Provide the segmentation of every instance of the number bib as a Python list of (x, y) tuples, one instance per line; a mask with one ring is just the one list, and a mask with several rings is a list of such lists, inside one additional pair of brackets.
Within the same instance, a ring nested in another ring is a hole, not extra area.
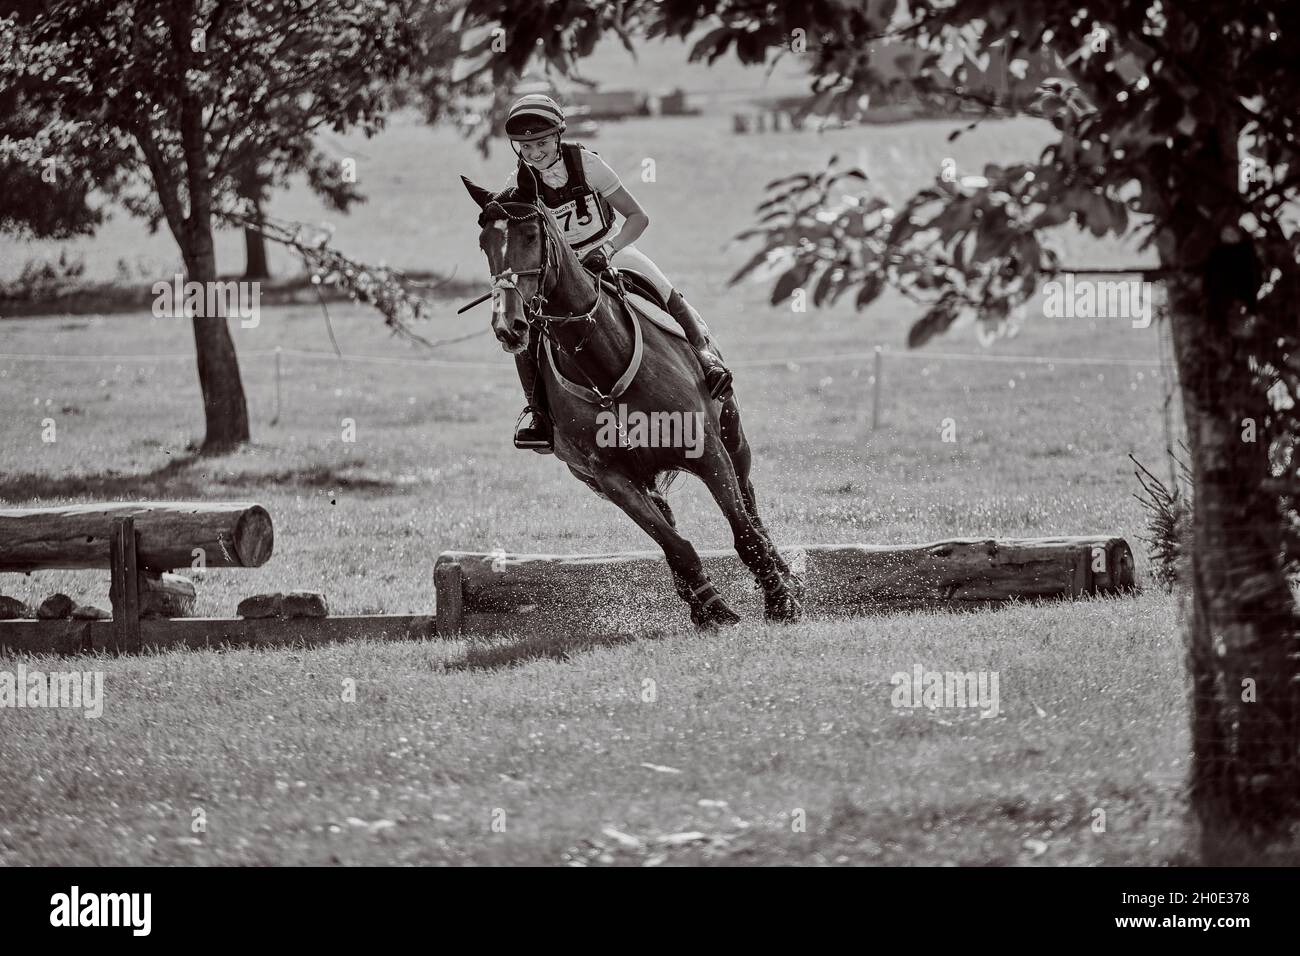
[(577, 247), (598, 234), (609, 226), (604, 216), (602, 206), (594, 192), (586, 194), (586, 207), (587, 213), (584, 217), (578, 215), (576, 199), (550, 209), (559, 223), (570, 246)]

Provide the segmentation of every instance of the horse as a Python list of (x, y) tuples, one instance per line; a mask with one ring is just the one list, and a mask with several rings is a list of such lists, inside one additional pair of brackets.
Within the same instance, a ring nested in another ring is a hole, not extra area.
[[(766, 620), (789, 623), (802, 618), (802, 583), (778, 553), (760, 517), (750, 473), (752, 458), (733, 391), (722, 403), (711, 398), (695, 354), (686, 341), (638, 317), (619, 287), (587, 272), (565, 239), (556, 218), (526, 183), (495, 193), (461, 177), (479, 209), (479, 244), (488, 261), (492, 278), (493, 330), (504, 351), (517, 355), (535, 343), (547, 356), (538, 356), (539, 378), (547, 396), (555, 454), (580, 481), (622, 510), (663, 549), (677, 595), (689, 606), (692, 623), (701, 630), (736, 624), (740, 620), (711, 582), (694, 547), (679, 531), (664, 492), (678, 472), (692, 473), (705, 484), (731, 527), (735, 549), (762, 589)], [(661, 422), (698, 423), (702, 443), (630, 441), (623, 421), (656, 422)]]

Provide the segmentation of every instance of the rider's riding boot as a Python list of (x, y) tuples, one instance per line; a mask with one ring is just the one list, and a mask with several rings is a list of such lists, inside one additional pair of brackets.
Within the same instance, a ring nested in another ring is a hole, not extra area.
[(667, 301), (669, 312), (683, 329), (689, 342), (695, 350), (704, 372), (705, 382), (713, 399), (723, 399), (731, 389), (732, 375), (711, 347), (706, 326), (696, 310), (684, 298), (678, 290), (673, 289)]
[[(553, 453), (552, 430), (537, 402), (538, 374), (539, 370), (533, 351), (529, 349), (516, 355), (516, 363), (519, 376), (529, 403), (520, 414), (514, 437), (514, 443), (517, 448), (534, 450), (544, 454)], [(524, 419), (531, 414), (531, 416), (525, 424)]]

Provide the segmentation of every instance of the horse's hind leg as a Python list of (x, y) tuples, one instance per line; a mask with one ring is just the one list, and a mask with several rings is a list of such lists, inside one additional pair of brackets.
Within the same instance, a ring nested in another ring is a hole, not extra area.
[(769, 620), (794, 621), (802, 617), (802, 607), (796, 592), (787, 582), (787, 573), (782, 570), (783, 563), (767, 536), (748, 513), (730, 457), (724, 448), (707, 444), (705, 454), (691, 469), (706, 485), (732, 528), (735, 548), (742, 560), (754, 575), (765, 595), (765, 615)]
[(660, 497), (665, 513), (647, 490), (639, 486), (620, 472), (597, 472), (593, 477), (603, 494), (616, 504), (662, 547), (673, 576), (675, 590), (690, 608), (692, 621), (699, 628), (738, 623), (739, 618), (726, 604), (704, 571), (697, 553), (691, 543), (677, 532), (666, 502)]
[(797, 595), (802, 598), (802, 583), (791, 571), (772, 541), (759, 513), (755, 492), (750, 476), (752, 461), (752, 453), (744, 433), (737, 405), (733, 396), (723, 406), (720, 418), (723, 444), (732, 462), (745, 510), (773, 552), (773, 558), (783, 574), (795, 585)]

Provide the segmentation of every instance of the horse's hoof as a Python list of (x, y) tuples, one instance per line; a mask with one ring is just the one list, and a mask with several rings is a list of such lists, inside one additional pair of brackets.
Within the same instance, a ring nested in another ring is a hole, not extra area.
[(692, 615), (697, 629), (704, 631), (715, 630), (721, 627), (737, 625), (741, 618), (721, 601), (715, 601), (699, 615)]
[(788, 591), (778, 599), (767, 604), (765, 608), (765, 617), (767, 621), (775, 623), (795, 623), (803, 617), (803, 609), (802, 605), (792, 592)]

